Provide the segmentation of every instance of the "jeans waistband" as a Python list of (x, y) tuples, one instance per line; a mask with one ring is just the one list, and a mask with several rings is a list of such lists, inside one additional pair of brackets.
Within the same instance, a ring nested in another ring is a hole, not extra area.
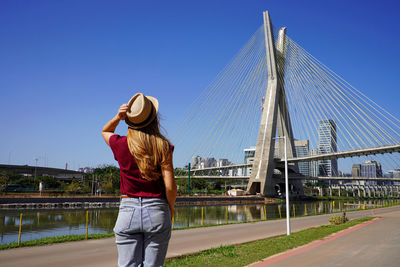
[(166, 203), (166, 199), (164, 198), (159, 198), (141, 197), (131, 197), (127, 196), (125, 197), (121, 196), (121, 198), (120, 202), (123, 203)]

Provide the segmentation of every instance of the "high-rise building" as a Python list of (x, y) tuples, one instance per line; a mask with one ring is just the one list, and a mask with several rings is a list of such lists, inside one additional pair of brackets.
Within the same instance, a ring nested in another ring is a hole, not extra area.
[(191, 167), (193, 169), (199, 168), (200, 164), (202, 158), (198, 155), (196, 156), (195, 156), (192, 158)]
[(202, 169), (212, 167), (216, 167), (217, 165), (217, 160), (214, 158), (202, 158), (200, 164), (200, 169)]
[(217, 165), (217, 160), (214, 158), (203, 158), (199, 156), (196, 156), (192, 158), (192, 162), (191, 167), (193, 169), (202, 169), (212, 167), (216, 167)]
[(392, 177), (395, 178), (400, 178), (400, 169), (397, 169), (393, 170), (392, 174), (393, 173)]
[[(311, 161), (310, 164), (310, 176), (313, 177), (318, 177), (319, 174), (318, 161)], [(310, 150), (310, 156), (317, 155), (318, 155), (318, 150), (314, 148)]]
[(228, 166), (232, 164), (228, 159), (219, 159), (217, 162), (217, 167)]
[(361, 165), (359, 164), (353, 164), (352, 169), (352, 177), (361, 177)]
[[(252, 164), (254, 161), (256, 147), (254, 146), (251, 147), (246, 149), (244, 149), (244, 163), (247, 164)], [(244, 175), (250, 175), (252, 170), (252, 167), (249, 167), (244, 170)]]
[[(394, 178), (400, 178), (400, 169), (396, 169), (391, 173), (393, 173), (392, 176)], [(400, 181), (393, 181), (393, 185), (400, 185)]]
[[(382, 177), (382, 171), (381, 164), (375, 161), (367, 161), (363, 163), (362, 162), (360, 171), (361, 175), (359, 176), (369, 178)], [(376, 185), (378, 184), (377, 181), (367, 181), (366, 180), (365, 185)]]
[(361, 164), (361, 177), (373, 178), (378, 177), (382, 177), (382, 171), (381, 164), (375, 161), (367, 161)]
[[(319, 139), (318, 150), (318, 154), (325, 154), (330, 153), (337, 152), (337, 133), (336, 124), (332, 119), (323, 120), (319, 121), (319, 126), (318, 133)], [(329, 160), (323, 160), (319, 161), (319, 175), (322, 176), (333, 177), (338, 176), (338, 163), (337, 159), (331, 159)]]
[[(309, 156), (309, 141), (307, 140), (295, 140), (294, 142), (296, 154), (297, 157), (304, 157)], [(299, 173), (307, 177), (310, 177), (310, 162), (300, 162), (298, 164)]]

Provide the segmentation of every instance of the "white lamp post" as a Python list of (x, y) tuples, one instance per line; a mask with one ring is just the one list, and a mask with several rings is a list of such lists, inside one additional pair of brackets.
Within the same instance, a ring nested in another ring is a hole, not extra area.
[(286, 136), (281, 136), (283, 137), (275, 137), (275, 139), (280, 139), (282, 138), (284, 141), (284, 152), (285, 170), (285, 182), (286, 200), (286, 221), (287, 231), (287, 235), (290, 235), (291, 230), (290, 229), (290, 215), (289, 196), (289, 191), (288, 172), (287, 151), (286, 138)]

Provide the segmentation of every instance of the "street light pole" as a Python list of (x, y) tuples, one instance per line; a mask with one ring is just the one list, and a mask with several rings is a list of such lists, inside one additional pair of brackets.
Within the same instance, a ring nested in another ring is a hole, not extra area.
[(190, 188), (191, 190), (190, 185), (190, 173), (191, 165), (192, 164), (188, 163), (188, 181), (187, 190), (189, 195), (190, 193)]
[(287, 231), (287, 235), (290, 235), (291, 230), (290, 229), (290, 215), (289, 196), (289, 191), (288, 172), (288, 166), (287, 155), (287, 151), (286, 136), (283, 136), (284, 142), (284, 151), (285, 169), (285, 182), (286, 200), (286, 211)]
[(283, 137), (278, 136), (273, 139), (283, 139), (284, 141), (284, 152), (285, 170), (285, 182), (286, 200), (286, 221), (287, 235), (290, 235), (291, 231), (290, 226), (290, 214), (289, 195), (289, 189), (288, 174), (288, 170), (287, 151), (286, 136), (281, 136)]

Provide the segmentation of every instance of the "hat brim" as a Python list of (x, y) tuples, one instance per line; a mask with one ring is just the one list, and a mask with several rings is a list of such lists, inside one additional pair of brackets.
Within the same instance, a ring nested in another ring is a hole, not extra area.
[[(159, 105), (158, 101), (155, 97), (149, 96), (145, 96), (152, 104), (152, 109), (149, 117), (144, 121), (138, 124), (136, 124), (132, 122), (127, 118), (126, 117), (125, 121), (129, 128), (138, 129), (143, 128), (147, 126), (157, 117)], [(137, 93), (136, 95), (132, 97), (128, 103), (128, 105), (132, 105), (131, 104), (138, 95)]]

